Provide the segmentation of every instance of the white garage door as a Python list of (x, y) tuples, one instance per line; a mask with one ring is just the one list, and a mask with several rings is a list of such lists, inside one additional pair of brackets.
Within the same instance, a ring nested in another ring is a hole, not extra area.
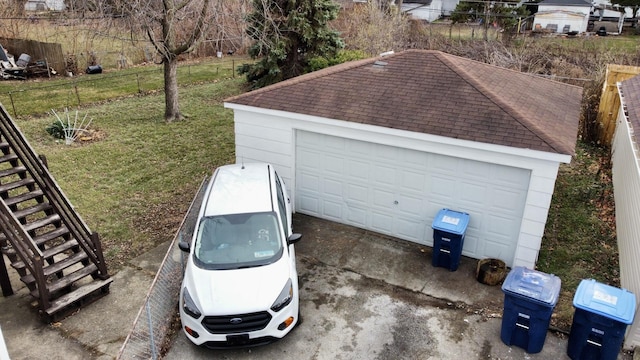
[(466, 232), (463, 254), (475, 258), (498, 257), (508, 263), (512, 263), (520, 228), (530, 175), (530, 170), (492, 164), (309, 132), (298, 131), (296, 135), (296, 211), (306, 214), (375, 231), (381, 233), (427, 245), (433, 245), (432, 221), (439, 209), (444, 208), (468, 212), (470, 216), (470, 222)]

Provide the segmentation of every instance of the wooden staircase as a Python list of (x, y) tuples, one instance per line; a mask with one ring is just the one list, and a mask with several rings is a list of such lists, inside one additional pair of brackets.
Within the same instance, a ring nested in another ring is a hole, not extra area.
[(5, 262), (5, 255), (38, 304), (39, 313), (48, 321), (52, 321), (69, 311), (108, 293), (109, 286), (112, 281), (108, 274), (98, 234), (92, 232), (78, 215), (49, 172), (44, 158), (38, 157), (13, 122), (4, 107), (0, 103), (0, 230), (0, 247), (4, 256), (0, 256), (0, 283), (4, 297), (13, 294)]

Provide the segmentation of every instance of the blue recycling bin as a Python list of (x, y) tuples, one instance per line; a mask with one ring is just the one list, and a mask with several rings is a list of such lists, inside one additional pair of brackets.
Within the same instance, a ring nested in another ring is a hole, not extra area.
[(567, 353), (572, 360), (615, 360), (620, 352), (627, 326), (633, 322), (636, 304), (636, 299), (634, 294), (626, 290), (600, 283), (592, 279), (586, 279), (581, 281), (574, 296), (573, 303), (575, 310), (568, 342)]
[(432, 265), (435, 267), (443, 267), (453, 271), (457, 270), (459, 264), (464, 241), (465, 234), (470, 218), (468, 213), (451, 210), (446, 208), (440, 210), (436, 215), (432, 223), (434, 244), (433, 249)]
[(553, 311), (558, 299), (561, 286), (561, 279), (554, 275), (522, 267), (514, 267), (509, 273), (502, 285), (502, 289), (505, 295), (503, 316), (501, 330), (501, 340), (507, 345), (513, 345), (522, 348), (528, 353), (537, 353), (542, 350)]

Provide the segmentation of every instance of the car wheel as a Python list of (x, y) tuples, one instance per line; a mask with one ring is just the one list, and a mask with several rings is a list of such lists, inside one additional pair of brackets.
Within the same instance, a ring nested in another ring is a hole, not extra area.
[(302, 317), (301, 312), (299, 309), (298, 314), (298, 320), (296, 326), (296, 327), (302, 324), (303, 322), (303, 315)]

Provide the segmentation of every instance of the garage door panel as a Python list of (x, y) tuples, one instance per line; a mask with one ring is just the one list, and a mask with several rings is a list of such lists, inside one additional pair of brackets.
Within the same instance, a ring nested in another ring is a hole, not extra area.
[(398, 237), (416, 242), (423, 242), (422, 235), (422, 230), (424, 222), (419, 220), (415, 218), (403, 218), (401, 217), (396, 220), (396, 228), (393, 232), (400, 235)]
[(523, 211), (518, 207), (521, 207), (522, 195), (520, 191), (503, 188), (501, 189), (494, 189), (492, 193), (492, 197), (488, 199), (488, 203), (491, 204), (491, 211), (495, 212), (499, 212), (509, 214), (517, 213)]
[(478, 240), (477, 232), (468, 230), (465, 236), (464, 242), (462, 251), (464, 255), (468, 256), (472, 256), (478, 252)]
[(297, 198), (299, 202), (298, 207), (299, 211), (312, 215), (317, 216), (321, 216), (320, 209), (320, 205), (319, 207), (320, 202), (316, 194), (310, 196), (303, 193), (298, 193)]
[(459, 176), (460, 173), (458, 168), (458, 160), (455, 158), (447, 156), (432, 156), (430, 158), (429, 169), (434, 172), (445, 174), (455, 175)]
[(299, 169), (303, 169), (308, 168), (313, 169), (315, 164), (318, 164), (322, 162), (322, 154), (318, 152), (307, 149), (301, 149), (296, 153), (297, 160), (300, 165)]
[(427, 165), (429, 161), (429, 156), (425, 156), (424, 152), (409, 150), (405, 150), (402, 154), (402, 160), (404, 163), (409, 164), (411, 169), (415, 170), (415, 172), (425, 173), (425, 170), (427, 170)]
[(343, 193), (342, 189), (343, 183), (334, 179), (326, 179), (326, 177), (323, 183), (323, 190), (325, 194), (334, 197), (341, 200), (343, 197)]
[(455, 192), (457, 179), (453, 177), (445, 177), (438, 175), (432, 175), (429, 183), (430, 187), (430, 195), (443, 197), (444, 199), (448, 199), (452, 198), (456, 196)]
[(433, 245), (433, 231), (430, 226), (439, 209), (446, 208), (468, 212), (471, 216), (462, 253), (477, 258), (496, 255), (498, 250), (508, 264), (512, 261), (519, 235), (524, 207), (529, 184), (530, 171), (465, 159), (319, 134), (314, 134), (300, 131), (296, 139), (296, 209), (301, 212), (356, 226), (427, 245)]
[(488, 190), (486, 186), (482, 184), (468, 182), (466, 181), (461, 181), (459, 186), (460, 190), (460, 201), (464, 204), (469, 207), (486, 206), (486, 197)]
[(468, 178), (481, 178), (486, 179), (490, 172), (489, 168), (486, 163), (468, 160), (461, 160), (462, 165), (461, 168), (461, 177)]
[(517, 221), (512, 218), (498, 215), (494, 214), (488, 214), (485, 216), (486, 222), (485, 220), (486, 226), (485, 231), (492, 237), (502, 238), (508, 241), (511, 234), (511, 230), (514, 226)]
[(320, 149), (326, 146), (326, 141), (327, 141), (326, 137), (320, 137), (315, 133), (302, 131), (296, 132), (296, 141), (298, 145), (302, 145), (304, 148), (313, 149)]
[(391, 234), (392, 232), (394, 219), (389, 213), (376, 211), (372, 211), (371, 222), (370, 227), (374, 230), (384, 234)]
[(425, 186), (427, 182), (425, 173), (423, 171), (422, 173), (405, 170), (399, 173), (400, 178), (401, 186), (404, 189), (412, 190), (417, 192), (423, 194), (425, 190)]
[(370, 164), (367, 162), (356, 160), (349, 160), (347, 163), (348, 165), (346, 169), (346, 173), (350, 179), (355, 179), (360, 180), (364, 182), (367, 182), (369, 178)]
[(369, 189), (366, 187), (359, 184), (348, 183), (347, 186), (346, 198), (348, 202), (356, 202), (364, 206), (368, 206), (368, 200)]
[(341, 221), (343, 217), (342, 202), (333, 201), (329, 200), (322, 201), (322, 213), (323, 217), (336, 221)]
[(422, 211), (423, 205), (423, 197), (411, 196), (407, 194), (401, 194), (397, 197), (398, 205), (397, 203), (398, 211), (404, 215), (408, 215), (407, 214), (415, 216), (418, 214), (422, 214), (423, 210)]
[(334, 175), (335, 176), (342, 177), (344, 173), (344, 158), (340, 156), (336, 156), (329, 154), (325, 154), (322, 159), (323, 163), (323, 167), (325, 171)]
[(372, 205), (381, 208), (385, 209), (394, 206), (394, 202), (396, 201), (395, 197), (395, 193), (391, 190), (380, 189), (372, 188), (373, 197), (373, 201)]
[(320, 138), (316, 140), (314, 138), (313, 144), (320, 146), (316, 147), (322, 149), (324, 148), (337, 153), (343, 152), (347, 150), (346, 145), (348, 143), (347, 139), (339, 137), (329, 136), (325, 136), (327, 137)]
[(347, 207), (347, 219), (349, 223), (355, 226), (362, 227), (367, 227), (367, 220), (369, 211), (367, 207), (357, 206), (350, 204)]
[(381, 186), (396, 187), (396, 173), (395, 169), (391, 169), (387, 166), (373, 165), (373, 172), (372, 181), (374, 182), (373, 186)]
[(306, 172), (300, 172), (297, 177), (297, 184), (299, 189), (306, 192), (311, 192), (317, 194), (320, 190), (320, 183), (321, 181), (319, 176), (320, 175)]
[(509, 245), (501, 243), (490, 241), (492, 240), (485, 240), (483, 248), (479, 252), (482, 257), (486, 257), (501, 258), (499, 259), (510, 257), (512, 252)]
[(527, 189), (529, 184), (530, 176), (529, 172), (521, 169), (513, 168), (502, 166), (493, 165), (491, 169), (491, 178), (493, 182), (502, 186), (508, 187), (512, 187), (518, 189)]

